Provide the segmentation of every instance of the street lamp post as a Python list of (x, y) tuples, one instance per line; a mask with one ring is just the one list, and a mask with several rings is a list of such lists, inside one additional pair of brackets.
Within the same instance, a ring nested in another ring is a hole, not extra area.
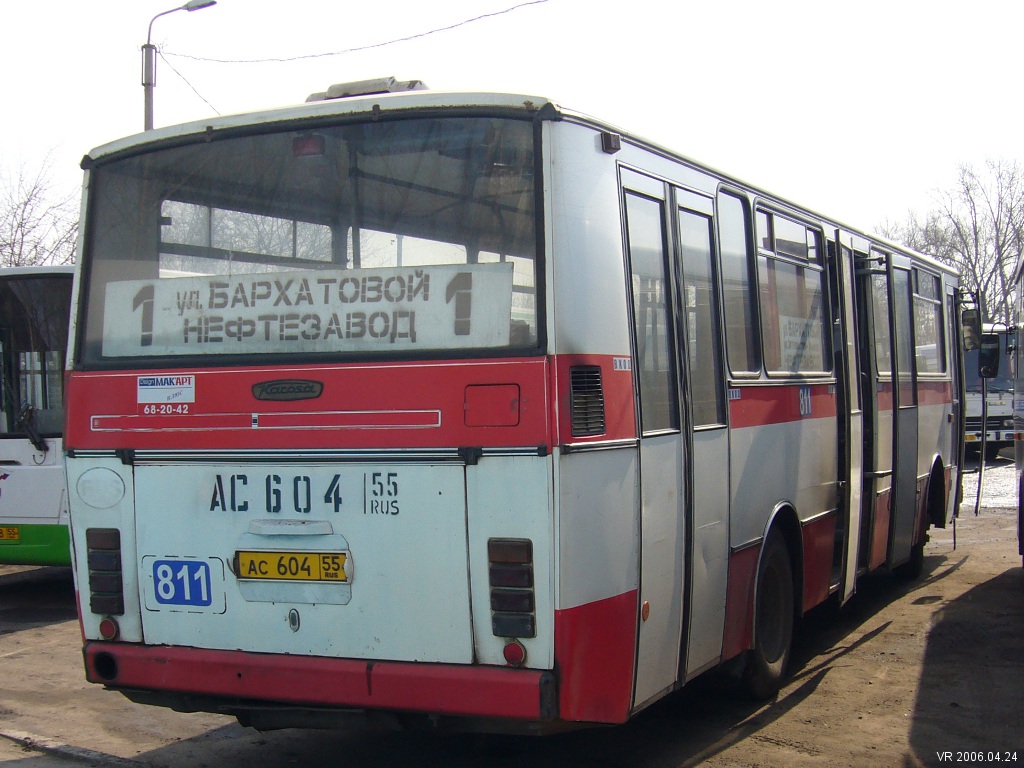
[(155, 84), (156, 46), (151, 43), (152, 30), (153, 24), (157, 18), (177, 11), (184, 10), (190, 12), (209, 7), (216, 4), (216, 0), (191, 0), (183, 5), (160, 13), (153, 17), (149, 24), (146, 43), (142, 47), (142, 83), (144, 90), (144, 129), (148, 131), (153, 128), (153, 101)]

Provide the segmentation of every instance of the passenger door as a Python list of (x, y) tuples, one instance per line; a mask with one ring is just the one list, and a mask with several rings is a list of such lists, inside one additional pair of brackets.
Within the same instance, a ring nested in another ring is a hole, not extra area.
[(833, 579), (839, 578), (843, 603), (855, 593), (860, 543), (864, 480), (864, 415), (860, 380), (862, 368), (856, 335), (857, 317), (854, 289), (856, 275), (852, 239), (847, 233), (837, 231), (835, 237), (836, 251), (831, 256), (838, 325), (834, 347), (837, 363), (839, 419), (841, 434), (840, 469), (839, 476), (842, 481), (839, 519), (837, 524), (842, 526), (842, 550)]
[(729, 450), (722, 348), (722, 315), (713, 247), (714, 237), (713, 204), (712, 199), (677, 189), (676, 196), (679, 283), (682, 312), (684, 374), (685, 455), (691, 459), (682, 469), (684, 478), (687, 537), (690, 543), (684, 609), (685, 626), (681, 670), (684, 681), (721, 659), (728, 578)]
[(858, 332), (860, 357), (863, 367), (861, 399), (864, 409), (864, 479), (861, 524), (857, 570), (871, 570), (886, 562), (888, 548), (893, 490), (893, 460), (895, 421), (895, 375), (893, 369), (893, 348), (890, 317), (889, 284), (889, 258), (878, 251), (869, 251), (867, 243), (855, 242)]
[(675, 685), (678, 676), (681, 623), (681, 595), (685, 552), (685, 530), (682, 524), (680, 471), (683, 461), (683, 444), (680, 431), (678, 391), (677, 344), (673, 307), (674, 293), (668, 259), (667, 210), (663, 183), (623, 170), (624, 198), (634, 340), (634, 373), (640, 419), (639, 461), (640, 465), (639, 511), (640, 541), (640, 575), (637, 659), (633, 705), (637, 708)]
[(891, 271), (892, 326), (895, 345), (896, 420), (894, 439), (894, 480), (893, 520), (890, 530), (890, 541), (887, 565), (892, 568), (909, 560), (913, 541), (917, 507), (918, 433), (918, 413), (913, 315), (913, 295), (909, 260), (893, 256)]

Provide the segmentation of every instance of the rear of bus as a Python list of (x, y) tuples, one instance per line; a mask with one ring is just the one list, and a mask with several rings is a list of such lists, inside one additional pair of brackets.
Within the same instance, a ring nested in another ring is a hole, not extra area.
[(536, 107), (499, 99), (443, 110), (430, 96), (408, 96), (395, 108), (383, 97), (307, 105), (275, 114), (160, 130), (99, 149), (86, 158), (87, 196), (73, 360), (69, 372), (68, 462), (74, 555), (88, 678), (143, 702), (188, 710), (223, 711), (260, 727), (312, 724), (326, 710), (360, 709), (538, 722), (555, 714), (553, 614), (553, 480), (549, 363), (545, 353), (539, 141)]

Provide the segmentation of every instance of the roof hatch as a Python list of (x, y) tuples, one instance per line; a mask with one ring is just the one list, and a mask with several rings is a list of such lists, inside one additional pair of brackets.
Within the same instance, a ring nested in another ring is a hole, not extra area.
[(427, 86), (420, 80), (411, 80), (399, 81), (390, 76), (388, 77), (378, 78), (331, 85), (326, 91), (313, 93), (307, 97), (306, 102), (311, 102), (367, 95), (391, 93), (418, 90), (426, 90)]

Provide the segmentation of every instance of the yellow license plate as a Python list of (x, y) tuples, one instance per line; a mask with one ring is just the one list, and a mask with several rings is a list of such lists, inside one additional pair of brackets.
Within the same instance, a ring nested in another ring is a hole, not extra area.
[(0, 541), (16, 541), (20, 539), (20, 531), (18, 526), (0, 526)]
[(313, 581), (337, 583), (347, 583), (348, 577), (345, 568), (347, 555), (340, 553), (247, 551), (236, 551), (235, 556), (235, 572), (238, 579), (267, 580)]

